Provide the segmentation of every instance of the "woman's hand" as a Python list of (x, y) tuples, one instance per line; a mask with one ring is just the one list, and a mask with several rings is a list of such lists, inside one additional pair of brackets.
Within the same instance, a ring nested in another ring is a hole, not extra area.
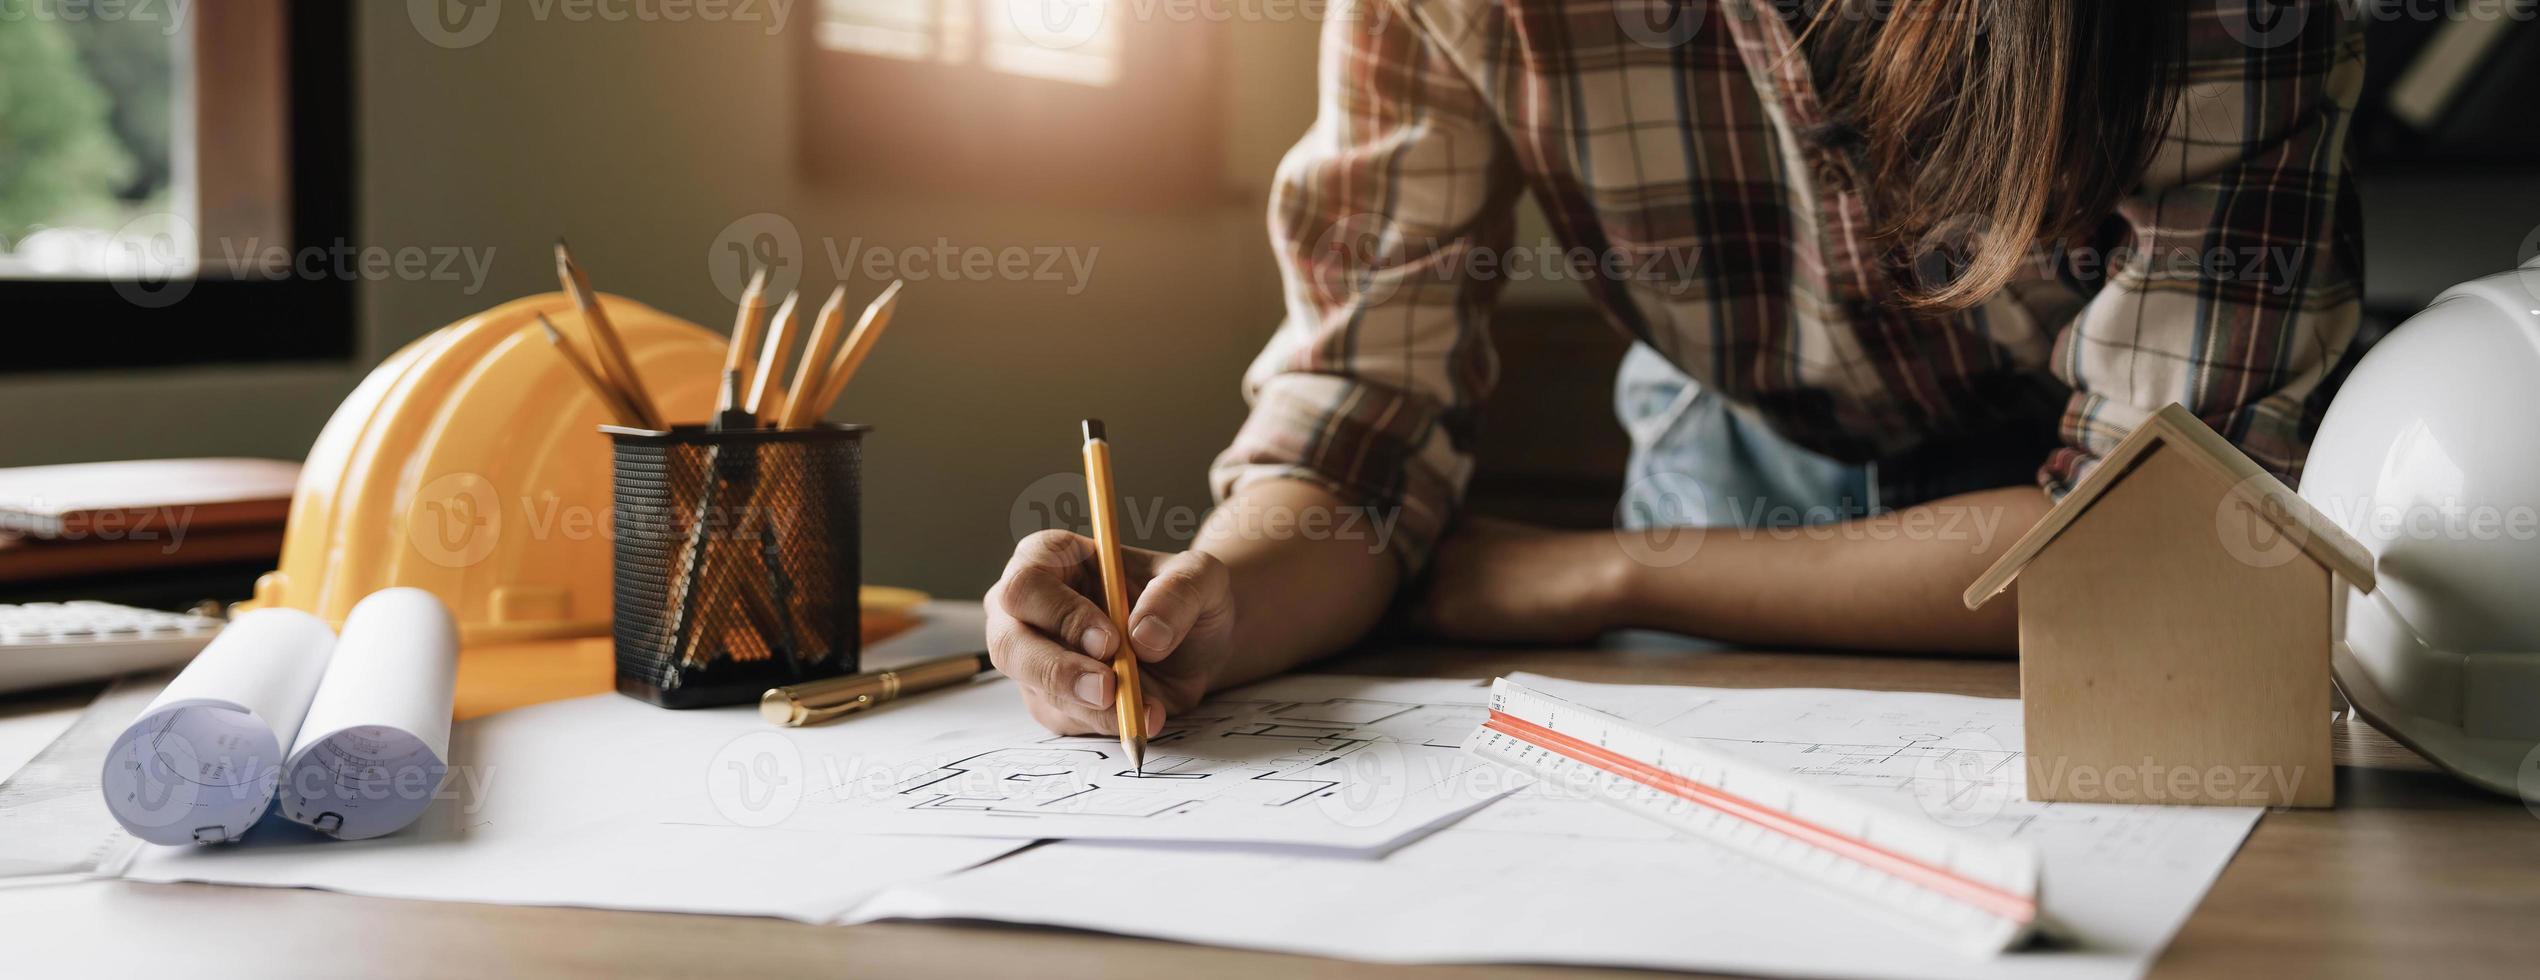
[(1414, 625), (1439, 638), (1465, 642), (1554, 644), (1583, 642), (1619, 625), (1617, 609), (1631, 563), (1611, 532), (1564, 532), (1478, 517), (1467, 517), (1441, 542), (1432, 558), (1428, 580), (1412, 610)]
[(994, 665), (1019, 684), (1032, 717), (1057, 734), (1119, 734), (1112, 705), (1117, 686), (1110, 662), (1126, 647), (1141, 661), (1146, 735), (1158, 735), (1166, 713), (1186, 711), (1200, 701), (1231, 652), (1234, 614), (1227, 570), (1215, 557), (1197, 550), (1171, 554), (1124, 548), (1122, 554), (1132, 604), (1128, 637), (1122, 637), (1095, 597), (1101, 594), (1100, 571), (1093, 540), (1067, 531), (1049, 530), (1024, 538), (999, 581), (985, 594), (986, 638)]

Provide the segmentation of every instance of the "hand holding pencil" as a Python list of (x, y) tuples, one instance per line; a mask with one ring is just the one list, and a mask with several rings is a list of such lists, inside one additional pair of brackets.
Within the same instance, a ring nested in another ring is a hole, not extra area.
[[(1198, 705), (1232, 658), (1234, 611), (1228, 568), (1207, 552), (1164, 553), (1123, 546), (1106, 548), (1095, 539), (1060, 528), (1034, 533), (1021, 541), (1001, 580), (986, 595), (987, 635), (992, 662), (1020, 686), (1027, 709), (1035, 720), (1057, 734), (1137, 735), (1123, 741), (1140, 741), (1160, 733), (1167, 715)], [(1117, 578), (1128, 601), (1105, 607), (1104, 553), (1117, 555)], [(1120, 697), (1130, 667), (1135, 667), (1137, 688), (1131, 698)], [(1108, 437), (1097, 468), (1108, 486)], [(1125, 616), (1114, 617), (1109, 610), (1125, 607)]]

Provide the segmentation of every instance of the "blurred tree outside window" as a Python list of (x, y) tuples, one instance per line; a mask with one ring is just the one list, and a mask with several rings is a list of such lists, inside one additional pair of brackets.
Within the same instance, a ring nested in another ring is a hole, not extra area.
[(172, 12), (122, 18), (55, 16), (39, 4), (0, 19), (0, 278), (95, 278), (122, 275), (188, 275), (195, 268), (194, 235), (177, 233), (191, 222), (190, 164), (180, 66), (190, 39)]

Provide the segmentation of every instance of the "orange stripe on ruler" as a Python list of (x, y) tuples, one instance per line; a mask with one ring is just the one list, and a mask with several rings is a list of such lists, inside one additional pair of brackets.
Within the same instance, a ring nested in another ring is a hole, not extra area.
[(2014, 921), (2027, 923), (2037, 916), (2035, 900), (1889, 850), (1786, 813), (1613, 752), (1602, 747), (1495, 710), (1484, 727), (1791, 838), (1829, 850)]

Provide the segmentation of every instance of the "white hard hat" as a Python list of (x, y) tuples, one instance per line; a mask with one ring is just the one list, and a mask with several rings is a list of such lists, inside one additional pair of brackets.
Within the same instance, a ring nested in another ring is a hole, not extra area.
[(2298, 491), (2375, 555), (2378, 587), (2372, 594), (2346, 589), (2334, 664), (2338, 684), (2365, 719), (2450, 772), (2493, 791), (2540, 801), (2540, 597), (2531, 593), (2540, 578), (2540, 369), (2540, 262), (2450, 289), (2364, 356), (2324, 416)]

